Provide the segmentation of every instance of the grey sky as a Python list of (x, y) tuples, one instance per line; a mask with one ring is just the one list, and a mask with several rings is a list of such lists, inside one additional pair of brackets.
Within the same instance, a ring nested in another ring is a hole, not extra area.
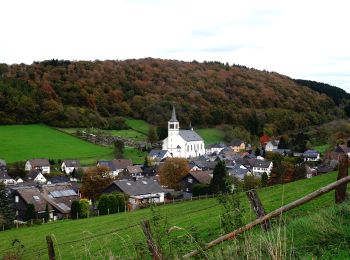
[(317, 1), (313, 0), (277, 1), (181, 0), (121, 0), (59, 0), (5, 0), (0, 2), (0, 20), (1, 24), (0, 45), (0, 62), (29, 64), (35, 61), (55, 58), (59, 59), (84, 60), (124, 59), (150, 57), (193, 61), (212, 60), (238, 64), (281, 73), (291, 77), (320, 81), (338, 86), (350, 92), (350, 37), (348, 32), (350, 23), (349, 6), (348, 1)]

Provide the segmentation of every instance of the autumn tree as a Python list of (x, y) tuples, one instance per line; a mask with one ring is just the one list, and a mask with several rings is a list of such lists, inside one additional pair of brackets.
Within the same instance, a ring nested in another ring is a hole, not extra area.
[(181, 180), (189, 171), (188, 161), (186, 159), (178, 158), (168, 158), (164, 164), (160, 167), (159, 174), (160, 183), (165, 186), (169, 188), (175, 189), (179, 189)]
[(90, 199), (94, 202), (96, 201), (101, 194), (104, 188), (105, 188), (110, 184), (111, 184), (113, 180), (111, 176), (110, 176), (108, 172), (110, 170), (106, 167), (94, 167), (87, 170), (87, 172), (83, 175), (82, 182), (81, 193), (85, 199), (86, 198)]

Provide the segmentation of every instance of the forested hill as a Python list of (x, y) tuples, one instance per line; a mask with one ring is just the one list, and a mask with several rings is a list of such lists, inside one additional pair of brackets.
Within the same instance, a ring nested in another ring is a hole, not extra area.
[(121, 127), (124, 117), (140, 118), (157, 125), (169, 120), (171, 105), (175, 104), (182, 127), (186, 127), (191, 122), (195, 126), (217, 125), (222, 123), (244, 126), (255, 134), (265, 127), (271, 128), (278, 132), (288, 129), (302, 128), (311, 124), (316, 124), (343, 116), (344, 112), (338, 108), (331, 98), (300, 85), (288, 77), (275, 73), (257, 70), (235, 65), (231, 66), (216, 62), (187, 62), (147, 58), (146, 59), (119, 61), (69, 61), (53, 60), (41, 62), (35, 62), (31, 65), (0, 65), (0, 124), (27, 123), (41, 122), (56, 126), (67, 127), (97, 126), (107, 128)]

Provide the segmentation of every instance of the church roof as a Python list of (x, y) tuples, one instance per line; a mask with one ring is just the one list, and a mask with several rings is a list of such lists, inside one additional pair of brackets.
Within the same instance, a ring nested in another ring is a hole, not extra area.
[(173, 105), (171, 120), (170, 118), (169, 122), (178, 122), (178, 121), (176, 117), (175, 107)]
[(179, 134), (184, 140), (188, 142), (193, 141), (203, 141), (203, 140), (195, 131), (189, 130), (181, 130), (180, 129)]

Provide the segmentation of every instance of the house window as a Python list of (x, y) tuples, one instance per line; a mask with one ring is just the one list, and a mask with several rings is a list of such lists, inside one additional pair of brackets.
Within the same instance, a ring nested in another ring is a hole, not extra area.
[(15, 203), (19, 203), (19, 196), (15, 196)]
[(188, 183), (193, 183), (193, 179), (192, 178), (188, 178)]

